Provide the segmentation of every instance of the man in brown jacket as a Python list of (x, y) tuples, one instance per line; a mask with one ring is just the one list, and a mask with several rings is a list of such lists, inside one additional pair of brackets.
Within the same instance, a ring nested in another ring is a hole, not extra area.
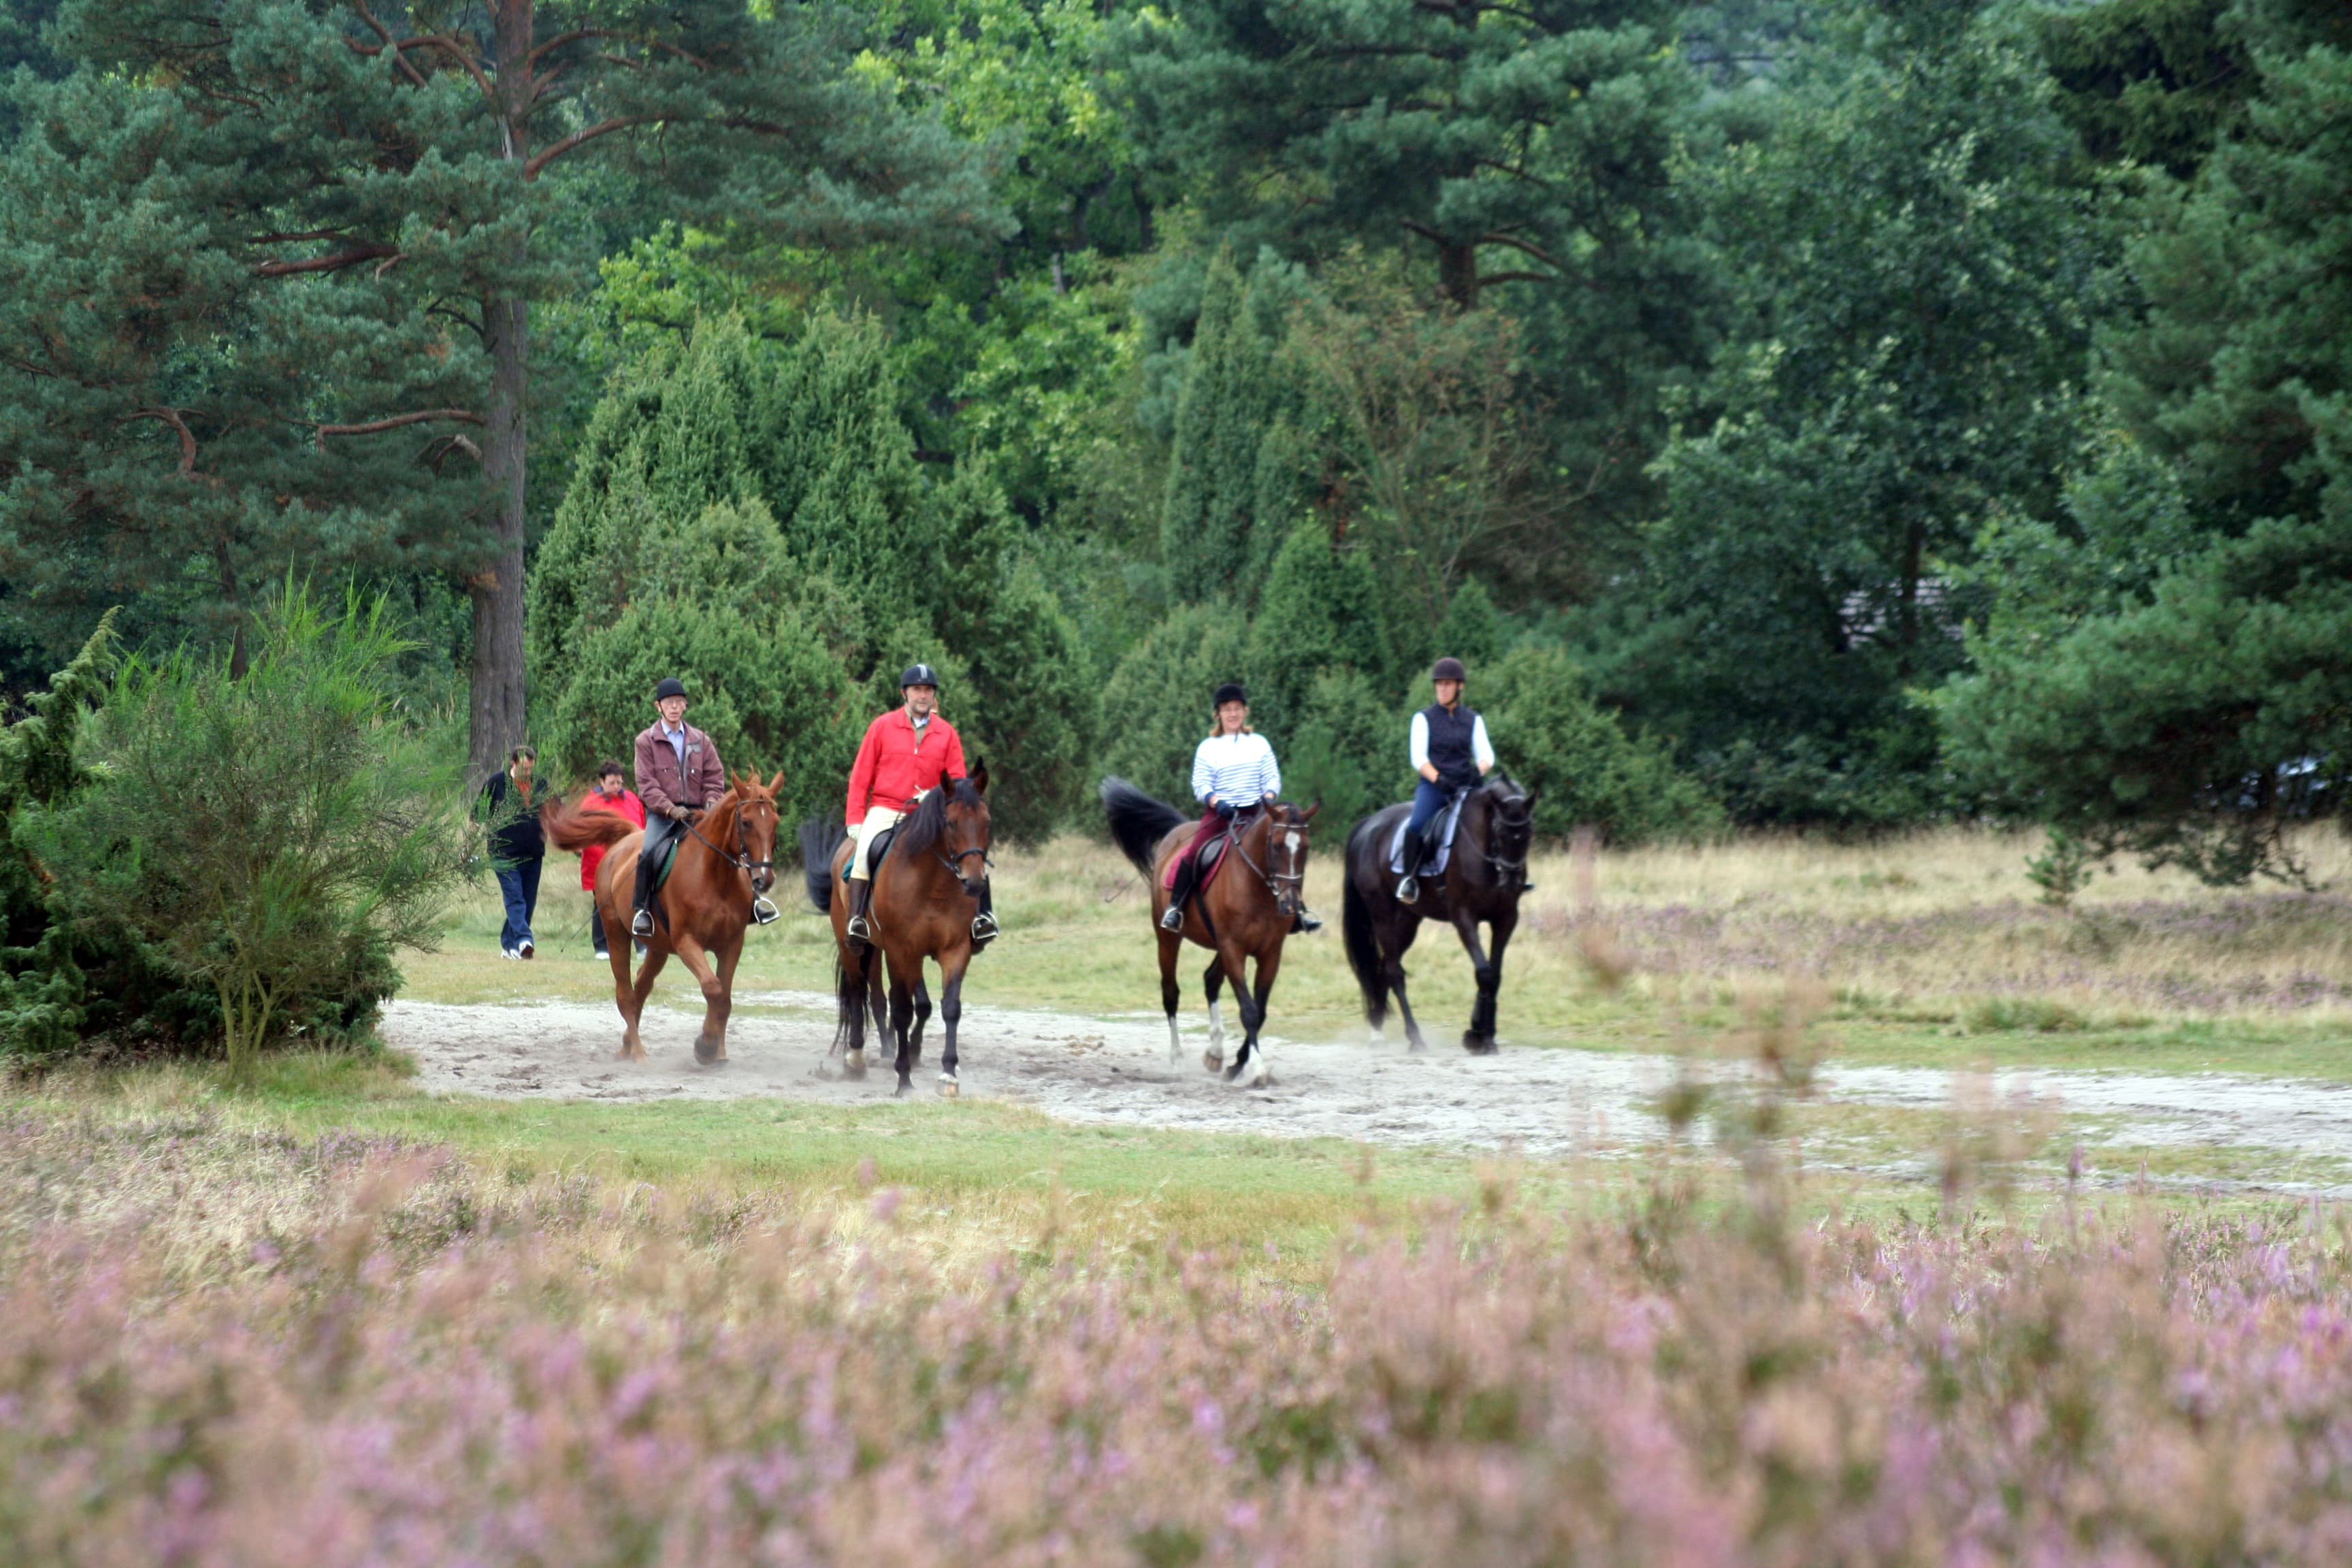
[(655, 928), (651, 909), (655, 873), (666, 848), (726, 792), (725, 770), (709, 736), (683, 721), (688, 700), (681, 680), (666, 677), (655, 689), (657, 721), (635, 736), (634, 759), (636, 791), (646, 809), (647, 823), (635, 869), (633, 934), (641, 939), (652, 937)]

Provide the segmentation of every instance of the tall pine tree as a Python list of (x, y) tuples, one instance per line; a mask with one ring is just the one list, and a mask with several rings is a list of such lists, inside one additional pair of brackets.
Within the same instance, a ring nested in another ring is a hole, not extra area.
[(252, 0), (68, 0), (52, 37), (77, 74), (26, 94), (25, 132), (0, 178), (0, 372), (14, 379), (0, 551), (30, 597), (65, 605), (89, 583), (195, 594), (233, 625), (255, 582), (295, 563), (412, 568), (462, 561), (473, 609), (470, 763), (487, 773), (524, 730), (523, 554), (530, 377), (529, 303), (576, 279), (586, 226), (565, 213), (587, 184), (558, 177), (585, 159), (604, 165), (603, 190), (626, 192), (635, 216), (714, 216), (792, 243), (826, 247), (993, 228), (998, 223), (974, 163), (935, 122), (905, 115), (849, 69), (861, 39), (847, 11), (728, 0), (481, 0), (459, 5)]

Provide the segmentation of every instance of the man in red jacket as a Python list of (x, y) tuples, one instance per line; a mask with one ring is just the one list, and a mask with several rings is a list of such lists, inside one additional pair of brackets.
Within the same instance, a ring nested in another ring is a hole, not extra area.
[[(921, 794), (968, 773), (961, 739), (951, 724), (937, 714), (938, 676), (929, 664), (916, 663), (901, 673), (902, 706), (877, 717), (865, 734), (849, 779), (845, 819), (857, 845), (846, 874), (851, 903), (846, 932), (861, 943), (872, 940), (867, 914), (871, 893), (869, 848), (880, 835), (902, 818)], [(985, 901), (973, 924), (973, 941), (982, 943), (1000, 933)]]

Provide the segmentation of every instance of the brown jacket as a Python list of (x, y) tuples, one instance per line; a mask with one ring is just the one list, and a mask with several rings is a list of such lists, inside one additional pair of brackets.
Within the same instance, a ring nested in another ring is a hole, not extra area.
[(639, 733), (635, 742), (635, 785), (649, 814), (666, 815), (673, 805), (704, 809), (715, 804), (727, 789), (724, 767), (709, 735), (689, 724), (682, 726), (686, 739), (683, 776), (677, 756), (658, 721)]

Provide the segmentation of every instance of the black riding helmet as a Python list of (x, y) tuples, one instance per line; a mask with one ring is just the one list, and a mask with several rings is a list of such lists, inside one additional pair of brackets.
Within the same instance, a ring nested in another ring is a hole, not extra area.
[(1433, 668), (1431, 677), (1432, 681), (1450, 680), (1466, 683), (1466, 671), (1461, 660), (1451, 657), (1444, 657), (1436, 660)]
[(654, 690), (654, 699), (656, 702), (671, 697), (685, 698), (688, 695), (681, 680), (675, 677), (662, 679)]
[(1227, 702), (1239, 702), (1248, 704), (1244, 689), (1240, 683), (1227, 682), (1217, 687), (1213, 698), (1213, 708), (1220, 708)]
[(930, 686), (936, 689), (940, 684), (938, 674), (934, 668), (926, 663), (918, 662), (909, 666), (902, 673), (898, 685), (901, 690), (913, 686)]

